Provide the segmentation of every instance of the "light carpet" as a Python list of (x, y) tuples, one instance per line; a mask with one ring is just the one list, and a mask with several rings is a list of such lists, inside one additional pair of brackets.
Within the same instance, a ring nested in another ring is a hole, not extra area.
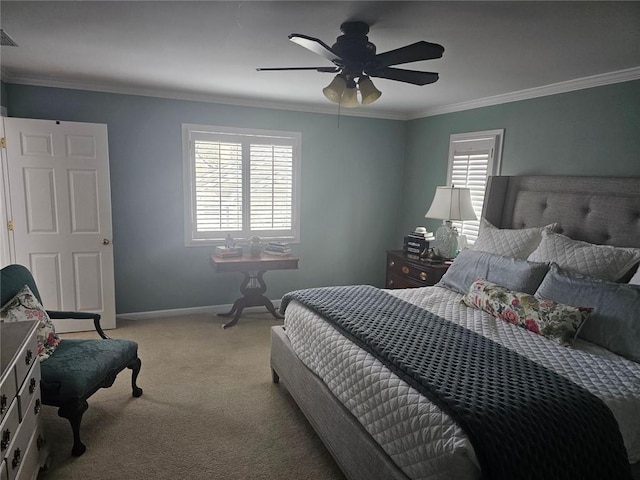
[[(138, 320), (118, 320), (118, 329), (107, 332), (114, 338), (127, 338), (138, 342), (142, 368), (137, 384), (145, 391), (139, 399), (131, 396), (131, 375), (128, 369), (122, 371), (111, 388), (100, 390), (88, 400), (89, 408), (82, 418), (81, 437), (88, 449), (82, 457), (71, 457), (72, 436), (68, 420), (57, 417), (57, 408), (44, 406), (43, 421), (51, 458), (50, 469), (39, 474), (41, 480), (206, 479), (266, 479), (345, 480), (343, 475), (283, 386), (272, 382), (269, 364), (270, 326), (280, 323), (267, 314), (251, 312), (243, 315), (236, 327), (221, 329), (221, 319), (206, 314)], [(97, 338), (95, 333), (62, 334), (62, 338)]]

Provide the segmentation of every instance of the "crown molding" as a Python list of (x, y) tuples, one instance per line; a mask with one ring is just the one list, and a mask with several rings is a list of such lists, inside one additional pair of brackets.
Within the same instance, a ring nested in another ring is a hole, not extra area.
[(640, 79), (640, 66), (627, 69), (590, 76), (514, 92), (426, 109), (412, 114), (381, 111), (369, 108), (339, 109), (334, 105), (320, 106), (307, 104), (270, 101), (237, 97), (212, 96), (206, 94), (173, 90), (117, 86), (92, 82), (80, 82), (56, 79), (49, 77), (14, 75), (8, 70), (0, 66), (0, 79), (5, 82), (34, 86), (49, 87), (153, 97), (218, 104), (324, 114), (382, 119), (397, 120), (410, 120), (508, 103), (579, 90)]
[(633, 68), (580, 78), (548, 85), (474, 100), (427, 109), (417, 113), (409, 118), (414, 119), (450, 113), (507, 103), (570, 92), (573, 91), (640, 79), (640, 67), (633, 67)]
[(147, 88), (102, 84), (95, 82), (81, 82), (62, 80), (50, 77), (12, 75), (8, 70), (1, 70), (2, 80), (8, 83), (12, 83), (33, 86), (58, 88), (142, 96), (209, 103), (259, 108), (276, 109), (309, 113), (314, 113), (334, 115), (349, 116), (396, 120), (407, 120), (406, 114), (402, 113), (381, 111), (369, 108), (343, 108), (339, 110), (337, 105), (320, 106), (301, 103), (295, 103), (271, 101), (238, 97), (229, 97), (175, 90)]

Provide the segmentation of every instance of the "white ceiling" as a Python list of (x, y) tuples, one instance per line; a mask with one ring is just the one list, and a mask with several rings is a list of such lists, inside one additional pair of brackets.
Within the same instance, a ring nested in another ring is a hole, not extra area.
[(495, 103), (515, 92), (549, 91), (541, 87), (565, 88), (640, 78), (640, 1), (576, 2), (456, 2), (411, 1), (371, 2), (175, 1), (85, 1), (75, 2), (41, 1), (34, 2), (1, 0), (0, 7), (1, 27), (19, 46), (1, 48), (2, 79), (9, 82), (130, 93), (315, 111), (337, 112), (337, 106), (328, 102), (320, 91), (334, 76), (313, 71), (257, 72), (255, 67), (304, 66), (332, 66), (327, 60), (288, 40), (289, 33), (300, 33), (319, 38), (331, 46), (340, 32), (339, 25), (346, 20), (361, 20), (371, 24), (370, 38), (379, 53), (422, 40), (441, 44), (446, 48), (442, 59), (406, 64), (398, 67), (439, 72), (440, 80), (433, 85), (417, 86), (381, 79), (372, 79), (383, 94), (374, 104), (341, 113), (392, 118), (414, 118), (493, 98)]

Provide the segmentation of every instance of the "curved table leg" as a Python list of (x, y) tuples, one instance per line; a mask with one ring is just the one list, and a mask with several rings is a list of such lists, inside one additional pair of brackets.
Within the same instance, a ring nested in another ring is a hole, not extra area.
[(229, 317), (233, 316), (232, 320), (222, 325), (222, 329), (229, 327), (231, 327), (236, 324), (242, 312), (246, 305), (244, 297), (243, 297), (236, 300), (233, 305), (230, 311), (225, 313), (219, 313), (218, 316), (223, 317)]
[(235, 301), (230, 311), (225, 313), (218, 314), (218, 316), (225, 317), (233, 316), (232, 320), (222, 326), (222, 328), (226, 328), (231, 327), (236, 324), (242, 312), (245, 307), (260, 306), (265, 306), (275, 319), (280, 319), (285, 318), (279, 314), (272, 303), (264, 294), (266, 291), (266, 285), (263, 279), (263, 275), (266, 271), (259, 271), (257, 272), (244, 272), (244, 278), (240, 290), (243, 296)]

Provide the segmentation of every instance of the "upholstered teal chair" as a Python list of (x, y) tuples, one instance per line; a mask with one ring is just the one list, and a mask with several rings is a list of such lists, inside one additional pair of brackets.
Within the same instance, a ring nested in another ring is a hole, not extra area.
[[(73, 433), (72, 455), (80, 457), (87, 449), (80, 439), (80, 426), (83, 414), (88, 408), (87, 399), (101, 388), (107, 388), (113, 384), (118, 373), (127, 368), (132, 369), (132, 396), (139, 397), (143, 391), (135, 384), (142, 364), (137, 353), (138, 346), (136, 342), (120, 339), (112, 339), (105, 334), (100, 325), (100, 315), (92, 313), (51, 311), (47, 310), (50, 319), (93, 319), (95, 328), (101, 339), (62, 339), (49, 358), (41, 362), (41, 395), (43, 404), (58, 407), (58, 415), (69, 420)], [(26, 284), (42, 305), (42, 300), (30, 271), (23, 266), (14, 264), (3, 268), (0, 272), (1, 306), (10, 301)]]

